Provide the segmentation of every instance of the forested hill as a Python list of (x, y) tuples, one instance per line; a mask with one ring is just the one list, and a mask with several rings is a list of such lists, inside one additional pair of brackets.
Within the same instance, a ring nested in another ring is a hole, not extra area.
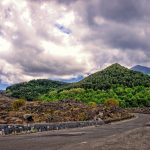
[(118, 87), (122, 87), (124, 88), (128, 87), (133, 88), (139, 86), (146, 87), (150, 87), (150, 76), (139, 72), (133, 71), (122, 66), (118, 64), (113, 64), (105, 69), (96, 73), (92, 74), (79, 82), (72, 84), (65, 83), (63, 82), (48, 80), (44, 79), (40, 80), (34, 80), (27, 82), (16, 84), (11, 86), (6, 89), (6, 93), (14, 97), (19, 98), (24, 98), (28, 100), (33, 100), (44, 94), (47, 94), (52, 91), (61, 91), (74, 88), (82, 88), (86, 90), (87, 89), (99, 90), (103, 90), (105, 91), (109, 89), (114, 89)]
[(39, 95), (44, 94), (52, 90), (53, 90), (57, 89), (66, 85), (68, 85), (68, 83), (67, 83), (56, 81), (45, 79), (40, 79), (36, 80), (32, 80), (28, 82), (18, 83), (20, 84), (15, 84), (11, 86), (7, 87), (6, 92), (13, 97), (20, 98), (24, 98), (28, 100), (32, 100), (37, 98)]
[(139, 86), (150, 87), (150, 76), (139, 72), (133, 71), (124, 67), (119, 64), (114, 64), (101, 71), (97, 72), (93, 74), (92, 74), (81, 81), (73, 85), (75, 87), (85, 88), (86, 89), (91, 88), (95, 90), (97, 89), (101, 89), (104, 90), (109, 89), (115, 87), (121, 86), (128, 87), (132, 87)]

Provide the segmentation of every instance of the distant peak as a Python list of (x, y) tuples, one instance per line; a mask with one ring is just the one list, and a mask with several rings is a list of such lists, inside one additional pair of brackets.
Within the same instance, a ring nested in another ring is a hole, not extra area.
[(136, 65), (131, 68), (134, 68), (140, 67), (144, 68), (148, 68), (150, 67), (140, 65)]
[(126, 68), (118, 63), (115, 63), (111, 65), (106, 68), (106, 69), (113, 68)]
[(132, 70), (144, 73), (145, 74), (150, 74), (150, 68), (145, 66), (139, 65), (137, 65), (131, 68), (131, 70)]
[(141, 65), (135, 65), (137, 66), (133, 66), (136, 67), (144, 67)]
[(121, 66), (119, 63), (115, 63), (110, 66)]

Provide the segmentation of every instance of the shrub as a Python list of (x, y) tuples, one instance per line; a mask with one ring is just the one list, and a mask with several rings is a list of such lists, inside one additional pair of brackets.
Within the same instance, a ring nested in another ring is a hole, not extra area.
[(97, 107), (97, 104), (94, 102), (89, 102), (88, 105), (92, 107)]
[(64, 90), (60, 93), (63, 94), (70, 94), (71, 95), (76, 94), (80, 94), (84, 92), (85, 92), (85, 90), (81, 88), (73, 88), (68, 90)]
[(108, 107), (118, 107), (119, 105), (119, 101), (115, 99), (107, 99), (106, 101), (105, 99), (104, 105)]
[(25, 105), (25, 100), (21, 99), (17, 99), (19, 100), (15, 100), (12, 104), (12, 106), (14, 110), (18, 110), (20, 107)]

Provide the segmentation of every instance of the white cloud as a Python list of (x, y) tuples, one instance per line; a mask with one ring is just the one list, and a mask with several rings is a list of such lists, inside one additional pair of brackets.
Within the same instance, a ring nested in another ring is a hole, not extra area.
[(0, 38), (0, 54), (3, 53), (8, 52), (8, 50), (10, 50), (11, 45), (8, 41), (1, 37)]

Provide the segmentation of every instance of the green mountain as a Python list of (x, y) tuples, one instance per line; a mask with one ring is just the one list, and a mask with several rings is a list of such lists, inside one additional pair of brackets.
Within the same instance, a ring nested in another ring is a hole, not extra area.
[(60, 82), (61, 81), (56, 81), (45, 79), (39, 79), (37, 80), (32, 80), (28, 82), (26, 82), (15, 84), (6, 88), (6, 93), (11, 96), (13, 97), (20, 98), (24, 98), (28, 100), (32, 100), (38, 98), (39, 95), (44, 94), (55, 89), (57, 89), (66, 85), (68, 85), (68, 83)]
[(84, 79), (79, 82), (72, 85), (70, 86), (77, 87), (78, 87), (86, 89), (92, 89), (96, 90), (99, 89), (104, 90), (120, 86), (129, 87), (142, 86), (146, 87), (150, 87), (150, 76), (139, 72), (133, 71), (118, 64), (114, 64), (101, 71), (99, 71), (95, 73), (90, 75)]
[(120, 106), (123, 107), (150, 107), (150, 76), (139, 72), (133, 71), (122, 66), (118, 64), (113, 64), (105, 69), (96, 73), (92, 74), (79, 82), (71, 84), (59, 89), (59, 90), (50, 91), (49, 93), (41, 95), (38, 100), (47, 101), (56, 101), (64, 99), (73, 99), (85, 102), (86, 103), (93, 103), (101, 104), (105, 102), (105, 101), (109, 99), (113, 99), (118, 100)]

